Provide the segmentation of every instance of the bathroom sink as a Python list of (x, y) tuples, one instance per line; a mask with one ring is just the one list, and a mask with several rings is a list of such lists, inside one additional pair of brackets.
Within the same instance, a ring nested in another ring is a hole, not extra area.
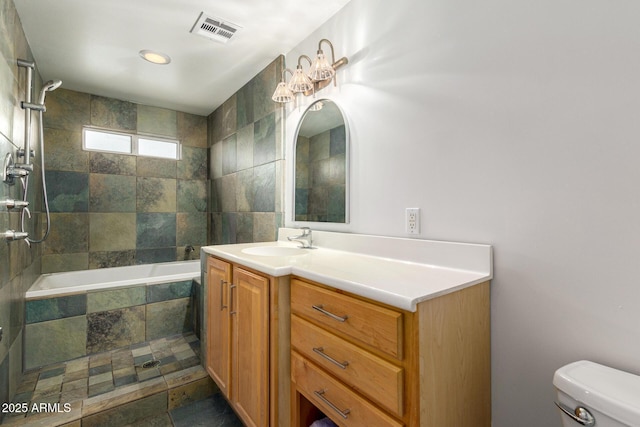
[(304, 249), (295, 247), (281, 246), (258, 246), (242, 249), (242, 252), (249, 255), (268, 256), (291, 256), (302, 255), (308, 252)]

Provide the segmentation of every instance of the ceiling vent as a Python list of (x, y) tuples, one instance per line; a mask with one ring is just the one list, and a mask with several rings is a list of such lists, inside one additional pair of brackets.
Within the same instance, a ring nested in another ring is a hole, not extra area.
[(226, 43), (233, 38), (242, 27), (236, 24), (214, 17), (207, 16), (204, 12), (202, 12), (190, 32), (222, 43)]

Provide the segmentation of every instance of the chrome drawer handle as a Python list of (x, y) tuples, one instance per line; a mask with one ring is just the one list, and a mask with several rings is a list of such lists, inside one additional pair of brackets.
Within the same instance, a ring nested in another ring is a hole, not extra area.
[(557, 402), (554, 402), (559, 409), (575, 421), (580, 424), (584, 426), (591, 427), (595, 425), (595, 419), (587, 409), (583, 407), (579, 406), (573, 411), (566, 406)]
[(339, 414), (343, 419), (347, 419), (350, 412), (349, 408), (344, 410), (344, 411), (341, 410), (326, 398), (325, 399), (324, 394), (326, 390), (321, 390), (319, 391), (314, 391), (314, 394), (326, 404)]
[(318, 348), (313, 348), (313, 351), (321, 356), (330, 362), (336, 365), (342, 369), (346, 369), (349, 364), (347, 361), (343, 362), (342, 363), (333, 358), (325, 353), (324, 352), (323, 347), (316, 347)]
[(342, 317), (332, 313), (323, 309), (323, 305), (312, 305), (312, 308), (331, 318), (340, 322), (344, 322), (348, 319), (348, 315), (342, 316)]

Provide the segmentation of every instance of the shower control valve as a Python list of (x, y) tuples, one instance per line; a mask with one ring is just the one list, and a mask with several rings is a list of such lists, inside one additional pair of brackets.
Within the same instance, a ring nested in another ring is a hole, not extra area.
[[(25, 151), (24, 148), (19, 148), (16, 153), (18, 158), (26, 156), (25, 155)], [(34, 157), (35, 155), (35, 150), (33, 149), (31, 149), (30, 152), (31, 157)]]
[(5, 200), (0, 200), (0, 206), (5, 206), (9, 211), (9, 209), (20, 208), (27, 208), (30, 202), (11, 199), (7, 199)]
[(26, 239), (28, 237), (28, 233), (26, 232), (20, 232), (12, 230), (8, 230), (3, 233), (0, 233), (0, 235), (4, 237), (6, 241), (10, 241)]

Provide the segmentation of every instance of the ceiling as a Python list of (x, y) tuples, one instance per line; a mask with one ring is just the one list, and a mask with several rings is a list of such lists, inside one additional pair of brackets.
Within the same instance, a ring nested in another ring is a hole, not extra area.
[[(64, 88), (154, 106), (207, 116), (280, 54), (286, 54), (344, 6), (350, 0), (327, 0), (312, 3), (315, 8), (309, 9), (310, 2), (294, 0), (80, 0), (14, 0), (28, 41), (43, 80), (62, 79)], [(225, 45), (190, 32), (201, 12), (239, 25), (243, 28)], [(169, 65), (154, 65), (140, 58), (138, 52), (144, 49), (159, 51), (172, 57)]]

